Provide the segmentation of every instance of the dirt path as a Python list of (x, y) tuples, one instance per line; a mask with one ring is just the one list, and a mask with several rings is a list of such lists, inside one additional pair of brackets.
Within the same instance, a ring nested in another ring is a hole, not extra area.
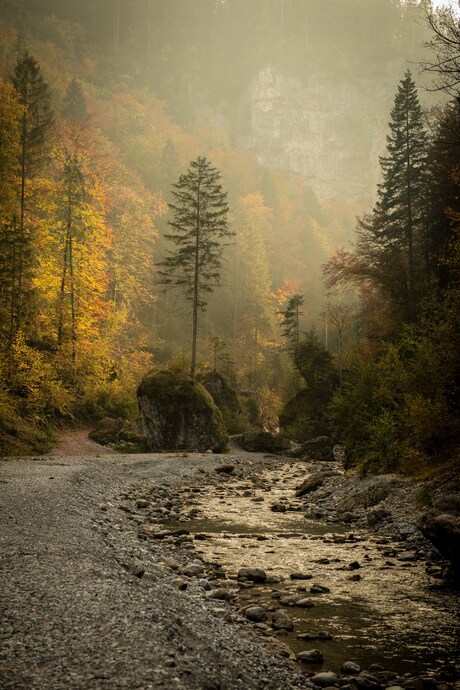
[(88, 429), (80, 429), (76, 430), (65, 430), (60, 433), (58, 443), (49, 454), (50, 456), (57, 457), (57, 456), (64, 457), (72, 456), (76, 457), (80, 456), (99, 456), (113, 454), (113, 451), (91, 440), (88, 436)]

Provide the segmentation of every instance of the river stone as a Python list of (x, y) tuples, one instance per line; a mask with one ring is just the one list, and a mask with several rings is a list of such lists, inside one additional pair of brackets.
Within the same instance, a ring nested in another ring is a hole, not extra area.
[[(334, 686), (338, 681), (337, 675), (332, 672), (323, 672), (316, 674), (310, 679), (314, 684), (325, 688), (329, 686)], [(316, 649), (312, 651), (317, 651)]]
[(222, 464), (224, 465), (220, 465), (215, 468), (215, 472), (225, 474), (233, 474), (235, 470), (235, 465), (231, 464)]
[(281, 611), (275, 611), (272, 615), (272, 627), (279, 630), (293, 630), (294, 624), (292, 620), (285, 612)]
[(235, 595), (230, 592), (230, 591), (223, 587), (219, 587), (211, 592), (209, 596), (214, 599), (224, 601), (229, 601), (233, 599)]
[(391, 515), (390, 511), (382, 507), (375, 507), (367, 512), (366, 516), (367, 522), (369, 526), (374, 526), (383, 520)]
[[(323, 663), (323, 655), (320, 650), (313, 649), (300, 652), (297, 655), (297, 659), (306, 663)], [(323, 688), (336, 682), (337, 678), (334, 674), (320, 673), (315, 676), (311, 679), (314, 683), (322, 686)], [(325, 676), (327, 675), (331, 676), (326, 680), (326, 678), (322, 679), (318, 679), (318, 676)], [(331, 679), (332, 675), (334, 676), (335, 680)], [(314, 681), (316, 677), (318, 680)]]
[(180, 569), (180, 574), (188, 577), (192, 577), (200, 575), (204, 573), (204, 567), (201, 565), (196, 563), (192, 563)]
[(257, 583), (264, 583), (267, 579), (267, 574), (263, 569), (257, 568), (242, 567), (239, 571), (237, 576), (239, 580), (248, 580)]
[(360, 690), (377, 690), (381, 688), (381, 684), (378, 678), (366, 671), (362, 671), (359, 675), (355, 676), (354, 680)]
[(295, 494), (296, 497), (301, 497), (311, 492), (315, 491), (323, 485), (325, 479), (332, 475), (328, 472), (319, 472), (311, 475), (304, 480), (301, 485), (297, 487)]
[(312, 608), (316, 605), (310, 599), (306, 598), (301, 598), (303, 599), (298, 600), (295, 605), (298, 607), (303, 608)]
[(244, 611), (245, 617), (249, 620), (260, 623), (267, 619), (267, 614), (264, 608), (260, 606), (251, 606)]
[(310, 574), (299, 572), (295, 572), (290, 574), (290, 579), (293, 580), (307, 580), (312, 579), (313, 576)]
[(154, 451), (165, 450), (193, 449), (202, 452), (211, 449), (215, 452), (221, 452), (227, 445), (228, 437), (223, 423), (221, 414), (208, 392), (197, 382), (183, 374), (167, 370), (153, 369), (144, 376), (137, 390), (141, 428), (148, 440), (149, 449)]
[(342, 673), (351, 674), (359, 674), (361, 670), (360, 666), (357, 664), (353, 662), (349, 661), (342, 663), (341, 671)]
[(328, 587), (321, 585), (317, 584), (313, 584), (310, 589), (310, 593), (329, 593), (330, 589)]

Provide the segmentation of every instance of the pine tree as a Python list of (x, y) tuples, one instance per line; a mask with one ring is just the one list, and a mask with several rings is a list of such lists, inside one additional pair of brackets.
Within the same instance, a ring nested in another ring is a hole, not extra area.
[(63, 108), (62, 112), (65, 118), (73, 120), (81, 125), (87, 120), (87, 111), (86, 100), (79, 82), (74, 77), (70, 82), (67, 89), (66, 95), (64, 99)]
[(170, 206), (174, 219), (168, 222), (173, 231), (165, 236), (177, 246), (161, 264), (162, 268), (160, 273), (163, 284), (180, 289), (188, 302), (192, 304), (192, 345), (190, 375), (194, 378), (196, 362), (196, 350), (198, 326), (198, 311), (206, 309), (207, 297), (219, 283), (220, 271), (222, 261), (223, 241), (235, 234), (229, 229), (227, 195), (220, 184), (221, 174), (203, 157), (199, 157), (191, 163), (187, 172), (181, 175), (172, 192), (173, 202)]
[(18, 245), (16, 261), (17, 265), (17, 280), (13, 291), (12, 320), (15, 325), (13, 330), (18, 331), (22, 326), (24, 302), (24, 283), (29, 267), (31, 256), (31, 231), (26, 222), (26, 191), (27, 181), (35, 174), (42, 163), (46, 154), (46, 138), (53, 124), (53, 114), (51, 104), (51, 94), (47, 84), (42, 77), (40, 67), (35, 59), (26, 50), (18, 58), (15, 68), (15, 73), (12, 81), (19, 98), (19, 102), (23, 107), (20, 134), (20, 143), (21, 147), (19, 161), (20, 189), (20, 212), (18, 222)]
[(379, 198), (374, 213), (374, 228), (382, 246), (399, 252), (407, 266), (407, 285), (406, 308), (408, 321), (415, 321), (417, 316), (417, 259), (423, 236), (424, 182), (424, 169), (427, 158), (427, 146), (426, 135), (423, 125), (423, 118), (415, 84), (408, 70), (398, 88), (389, 125), (390, 133), (387, 137), (387, 155), (380, 159), (383, 177), (383, 181), (379, 188)]
[(282, 336), (286, 339), (288, 347), (288, 352), (295, 358), (299, 347), (300, 333), (299, 323), (300, 321), (300, 316), (304, 313), (300, 310), (304, 303), (304, 299), (303, 295), (296, 293), (288, 300), (285, 310), (280, 312), (283, 318), (282, 325)]

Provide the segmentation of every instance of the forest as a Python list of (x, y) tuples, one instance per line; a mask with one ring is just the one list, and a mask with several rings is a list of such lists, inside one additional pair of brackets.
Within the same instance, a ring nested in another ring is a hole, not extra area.
[[(363, 0), (313, 2), (298, 0), (81, 0), (2, 0), (0, 14), (0, 455), (34, 454), (51, 447), (58, 427), (110, 418), (134, 421), (137, 415), (136, 388), (152, 366), (201, 375), (216, 370), (240, 396), (241, 411), (224, 418), (230, 435), (254, 428), (280, 432), (299, 442), (326, 434), (345, 447), (347, 464), (368, 472), (395, 471), (415, 475), (458, 460), (460, 434), (459, 402), (460, 250), (460, 23), (450, 9), (435, 9), (429, 1)], [(187, 268), (183, 229), (190, 220), (181, 204), (194, 170), (209, 164), (214, 172), (214, 202), (222, 215), (209, 215), (208, 265), (200, 265), (201, 292), (193, 294), (193, 272)]]

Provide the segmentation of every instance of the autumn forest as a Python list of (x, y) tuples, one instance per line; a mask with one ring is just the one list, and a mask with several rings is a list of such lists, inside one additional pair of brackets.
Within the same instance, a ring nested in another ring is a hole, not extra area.
[[(230, 435), (252, 428), (279, 430), (297, 442), (325, 434), (346, 447), (346, 462), (367, 472), (396, 470), (412, 474), (454, 459), (459, 448), (460, 204), (460, 23), (448, 9), (434, 9), (429, 2), (383, 0), (315, 3), (308, 0), (81, 0), (3, 0), (0, 5), (0, 454), (34, 454), (51, 446), (57, 427), (110, 417), (134, 423), (137, 415), (136, 387), (151, 366), (189, 372), (198, 377), (217, 371), (238, 394), (241, 410), (223, 417)], [(209, 194), (208, 213), (203, 215), (202, 258), (198, 264), (184, 234), (195, 204), (193, 183), (198, 173)]]

